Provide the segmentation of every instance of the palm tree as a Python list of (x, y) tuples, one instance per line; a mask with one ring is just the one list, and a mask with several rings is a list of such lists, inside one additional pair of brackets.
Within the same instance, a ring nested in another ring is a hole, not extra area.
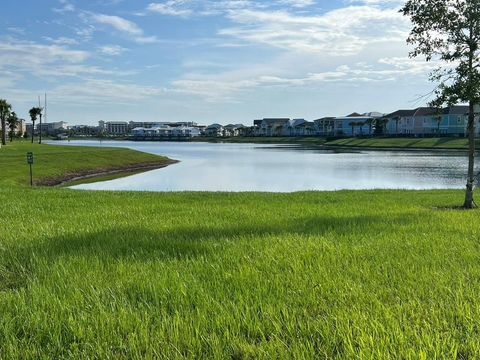
[(12, 112), (8, 118), (7, 121), (9, 130), (10, 138), (10, 143), (11, 141), (12, 143), (14, 134), (19, 122), (19, 120), (15, 112)]
[(33, 125), (32, 126), (32, 138), (31, 142), (33, 143), (34, 141), (35, 123), (35, 122), (37, 119), (38, 115), (42, 114), (41, 113), (41, 108), (37, 107), (34, 107), (29, 110), (29, 114)]
[(6, 145), (7, 134), (7, 130), (6, 121), (10, 114), (11, 109), (11, 105), (5, 100), (4, 99), (0, 99), (0, 118), (1, 122), (2, 138), (1, 143), (2, 145)]
[(373, 135), (372, 134), (372, 132), (374, 121), (374, 119), (372, 118), (370, 118), (366, 120), (365, 123), (366, 124), (369, 126), (369, 136)]

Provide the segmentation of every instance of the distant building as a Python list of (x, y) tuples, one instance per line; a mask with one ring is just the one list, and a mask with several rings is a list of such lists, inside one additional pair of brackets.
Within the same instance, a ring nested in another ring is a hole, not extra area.
[(221, 125), (216, 123), (206, 127), (204, 131), (204, 135), (211, 137), (223, 137), (224, 135), (224, 127)]
[(59, 121), (61, 122), (55, 122), (41, 123), (43, 124), (38, 123), (36, 124), (36, 128), (37, 132), (41, 132), (42, 134), (51, 135), (56, 135), (60, 133), (65, 132), (68, 130), (68, 123), (63, 121)]
[(26, 123), (24, 119), (19, 119), (16, 127), (14, 131), (14, 134), (18, 136), (20, 136), (24, 135), (27, 131), (26, 127)]
[(132, 135), (135, 140), (155, 140), (170, 139), (191, 138), (195, 137), (200, 136), (201, 132), (197, 127), (180, 126), (174, 127), (164, 125), (159, 127), (147, 128), (140, 127), (132, 130)]
[(69, 132), (73, 134), (73, 135), (84, 136), (95, 136), (99, 134), (99, 128), (98, 126), (84, 125), (74, 125), (69, 128)]
[(257, 120), (253, 122), (257, 124), (257, 136), (282, 136), (284, 127), (287, 125), (291, 118), (265, 118), (262, 120)]
[(320, 136), (334, 136), (335, 134), (335, 117), (325, 117), (315, 120), (314, 121), (314, 122), (316, 130), (316, 134)]
[(245, 135), (245, 131), (246, 127), (242, 124), (230, 124), (223, 127), (223, 135), (227, 137), (234, 137), (241, 136)]
[(129, 124), (129, 129), (132, 130), (136, 128), (152, 128), (165, 126), (176, 127), (181, 127), (179, 126), (188, 127), (196, 127), (199, 125), (195, 122), (144, 122), (130, 121)]
[(127, 122), (123, 121), (99, 121), (99, 126), (100, 130), (109, 135), (125, 135), (129, 133), (129, 125)]
[[(385, 116), (387, 133), (391, 135), (431, 136), (466, 136), (467, 132), (468, 116), (468, 106), (457, 105), (441, 109), (426, 107), (421, 107), (410, 110), (399, 110)], [(477, 133), (480, 130), (477, 125)]]

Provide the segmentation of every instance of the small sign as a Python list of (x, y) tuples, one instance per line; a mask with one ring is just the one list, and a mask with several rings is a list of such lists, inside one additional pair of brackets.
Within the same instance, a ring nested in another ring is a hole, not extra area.
[(34, 163), (33, 152), (28, 152), (27, 155), (27, 162), (28, 164), (32, 164)]

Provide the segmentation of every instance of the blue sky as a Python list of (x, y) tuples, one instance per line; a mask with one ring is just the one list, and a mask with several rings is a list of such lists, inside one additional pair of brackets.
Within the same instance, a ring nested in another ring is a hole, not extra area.
[(36, 104), (38, 95), (48, 92), (48, 121), (66, 121), (72, 124), (94, 124), (101, 120), (186, 121), (251, 124), (254, 118), (273, 117), (296, 117), (310, 119), (353, 112), (388, 111), (424, 105), (425, 100), (418, 97), (433, 90), (427, 75), (431, 66), (422, 61), (409, 59), (405, 39), (409, 30), (409, 22), (398, 13), (402, 0), (169, 0), (165, 1), (121, 0), (17, 0), (4, 3), (0, 15), (0, 98), (7, 98), (21, 117), (27, 117), (28, 109)]

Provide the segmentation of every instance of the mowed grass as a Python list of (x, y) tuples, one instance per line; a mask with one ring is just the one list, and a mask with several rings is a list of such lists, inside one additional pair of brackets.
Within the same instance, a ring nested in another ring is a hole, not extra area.
[(325, 145), (330, 146), (368, 147), (385, 148), (406, 148), (435, 149), (468, 149), (468, 139), (464, 138), (406, 138), (388, 137), (386, 138), (350, 138), (334, 140), (326, 142)]
[(477, 358), (480, 353), (480, 230), (477, 211), (460, 211), (452, 208), (463, 200), (461, 191), (412, 191), (308, 192), (291, 194), (229, 193), (146, 193), (87, 192), (64, 189), (23, 188), (3, 182), (0, 191), (0, 359), (68, 358), (263, 359), (284, 358), (307, 359), (331, 358), (388, 359)]
[(167, 162), (167, 158), (131, 150), (105, 147), (106, 148), (59, 146), (33, 144), (27, 141), (17, 141), (9, 144), (0, 150), (0, 184), (4, 186), (27, 186), (30, 182), (28, 165), (26, 156), (27, 152), (34, 152), (34, 163), (33, 168), (34, 182), (39, 182), (40, 180), (60, 178), (66, 174), (74, 174), (78, 172), (94, 170), (107, 170), (131, 166), (137, 164), (161, 164)]
[(319, 146), (323, 145), (326, 141), (325, 137), (314, 136), (296, 137), (281, 137), (283, 136), (275, 137), (247, 137), (239, 136), (237, 137), (200, 137), (194, 138), (190, 141), (197, 142), (214, 142), (237, 143), (249, 143), (272, 144), (301, 144), (306, 145)]

